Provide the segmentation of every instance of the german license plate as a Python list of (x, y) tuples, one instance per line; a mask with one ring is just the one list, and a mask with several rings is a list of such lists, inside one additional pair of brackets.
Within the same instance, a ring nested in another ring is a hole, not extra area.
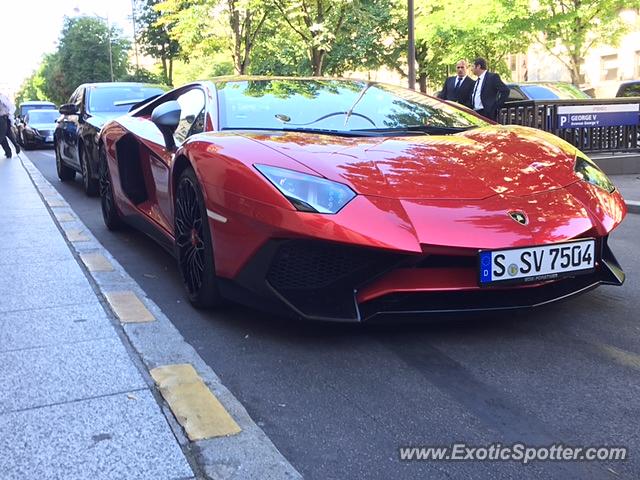
[(479, 279), (480, 285), (487, 285), (505, 282), (522, 283), (548, 280), (575, 273), (587, 273), (595, 268), (595, 239), (586, 239), (577, 241), (541, 246), (496, 250), (485, 250), (479, 252)]

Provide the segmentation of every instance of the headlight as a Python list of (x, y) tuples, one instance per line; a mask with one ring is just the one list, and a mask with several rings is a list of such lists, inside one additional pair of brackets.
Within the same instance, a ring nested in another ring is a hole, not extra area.
[(357, 195), (348, 186), (319, 177), (305, 174), (286, 169), (263, 165), (254, 165), (293, 205), (299, 211), (329, 214), (335, 214)]
[(614, 191), (616, 187), (602, 170), (591, 160), (585, 155), (580, 152), (576, 156), (575, 166), (574, 168), (577, 176), (583, 180), (610, 193)]

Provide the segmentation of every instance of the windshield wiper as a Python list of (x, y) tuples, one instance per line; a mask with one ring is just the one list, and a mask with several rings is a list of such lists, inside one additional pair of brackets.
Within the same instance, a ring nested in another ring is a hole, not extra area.
[(462, 127), (428, 125), (427, 125), (414, 125), (416, 126), (395, 127), (375, 129), (365, 129), (351, 130), (354, 132), (369, 132), (383, 134), (381, 133), (407, 134), (418, 133), (442, 135), (445, 134), (454, 134), (477, 128), (476, 126)]
[(364, 130), (341, 130), (327, 129), (305, 128), (296, 128), (286, 127), (280, 128), (258, 127), (226, 127), (221, 129), (223, 131), (234, 131), (238, 130), (245, 131), (249, 131), (288, 132), (307, 133), (351, 137), (374, 137), (381, 136), (385, 132), (384, 130), (380, 131), (376, 129)]
[(367, 91), (371, 86), (371, 84), (367, 84), (361, 91), (359, 95), (354, 102), (347, 112), (345, 113), (346, 117), (345, 116), (344, 126), (346, 127), (349, 120), (353, 113), (353, 111), (357, 105), (361, 100), (364, 96)]

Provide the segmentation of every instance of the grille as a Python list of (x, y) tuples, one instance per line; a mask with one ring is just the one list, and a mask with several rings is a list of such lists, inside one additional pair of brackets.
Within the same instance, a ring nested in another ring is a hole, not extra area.
[(307, 241), (292, 241), (284, 244), (279, 248), (272, 261), (267, 277), (270, 284), (277, 289), (294, 290), (316, 289), (326, 287), (357, 274), (373, 264), (377, 264), (380, 260), (386, 258), (385, 254), (377, 251), (334, 244), (329, 244)]

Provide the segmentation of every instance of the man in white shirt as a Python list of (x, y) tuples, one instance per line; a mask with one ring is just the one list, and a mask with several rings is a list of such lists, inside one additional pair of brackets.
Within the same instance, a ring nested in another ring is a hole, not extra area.
[(498, 74), (487, 71), (487, 64), (484, 58), (478, 57), (474, 62), (473, 69), (473, 73), (478, 77), (475, 84), (472, 94), (472, 105), (474, 110), (478, 113), (492, 120), (497, 120), (498, 111), (504, 104), (509, 95), (510, 91), (509, 87), (504, 84)]
[(14, 145), (18, 154), (20, 152), (20, 148), (15, 140), (11, 128), (13, 121), (13, 114), (15, 110), (15, 106), (9, 97), (0, 92), (0, 145), (3, 149), (7, 158), (12, 158), (12, 152), (7, 139), (10, 139)]

